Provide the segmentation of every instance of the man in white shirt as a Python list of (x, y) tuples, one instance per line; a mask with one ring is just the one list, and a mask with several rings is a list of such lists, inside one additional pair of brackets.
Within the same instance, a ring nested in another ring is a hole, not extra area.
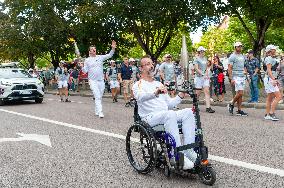
[[(143, 121), (147, 122), (150, 126), (154, 126), (160, 124), (164, 124), (165, 131), (169, 133), (174, 137), (177, 147), (182, 145), (179, 133), (179, 130), (177, 122), (182, 122), (182, 128), (184, 136), (184, 145), (190, 144), (195, 142), (195, 118), (193, 113), (191, 109), (187, 108), (182, 110), (176, 111), (172, 111), (173, 107), (179, 104), (185, 96), (185, 93), (180, 92), (176, 97), (172, 98), (168, 95), (166, 87), (160, 82), (154, 80), (153, 76), (154, 74), (154, 68), (152, 60), (148, 57), (143, 57), (141, 60), (140, 70), (141, 72), (141, 79), (133, 85), (133, 90), (134, 96), (137, 101), (138, 107), (138, 111), (139, 115)], [(185, 156), (183, 169), (190, 169), (194, 167), (194, 163), (196, 159), (196, 154), (192, 149), (184, 151)]]
[(105, 117), (104, 116), (102, 109), (102, 98), (105, 87), (104, 79), (103, 66), (103, 62), (113, 56), (116, 46), (116, 42), (112, 40), (112, 46), (111, 44), (112, 49), (109, 54), (103, 55), (96, 55), (96, 47), (94, 46), (90, 46), (89, 49), (89, 56), (85, 61), (84, 66), (81, 70), (85, 73), (88, 73), (88, 78), (90, 87), (93, 93), (95, 100), (95, 114), (99, 116), (101, 118)]

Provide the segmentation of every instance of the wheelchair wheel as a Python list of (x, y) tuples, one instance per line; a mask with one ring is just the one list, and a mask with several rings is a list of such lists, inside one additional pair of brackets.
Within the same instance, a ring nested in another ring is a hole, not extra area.
[(214, 167), (205, 167), (201, 169), (200, 168), (199, 176), (203, 184), (204, 183), (206, 185), (210, 185), (210, 186), (214, 184), (216, 180), (216, 173), (214, 169), (212, 168)]
[(129, 128), (126, 138), (126, 149), (128, 158), (130, 163), (134, 168), (134, 169), (140, 173), (146, 174), (152, 171), (155, 166), (156, 156), (156, 142), (154, 137), (151, 131), (144, 126), (139, 124), (135, 124)]

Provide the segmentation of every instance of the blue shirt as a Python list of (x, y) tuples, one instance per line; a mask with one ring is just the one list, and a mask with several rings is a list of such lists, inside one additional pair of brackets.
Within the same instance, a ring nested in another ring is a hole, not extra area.
[(121, 67), (121, 76), (122, 80), (131, 80), (133, 71), (132, 72), (132, 67), (130, 65), (126, 66), (123, 62), (123, 65)]
[(246, 68), (249, 75), (251, 76), (255, 73), (255, 69), (257, 68), (260, 69), (259, 59), (258, 61), (258, 59), (254, 57), (255, 58), (250, 59), (252, 60), (246, 59), (245, 64), (245, 68)]

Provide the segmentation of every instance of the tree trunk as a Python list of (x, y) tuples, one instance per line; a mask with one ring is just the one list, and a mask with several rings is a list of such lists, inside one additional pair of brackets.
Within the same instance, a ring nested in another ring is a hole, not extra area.
[(35, 65), (35, 56), (34, 58), (35, 55), (31, 52), (29, 52), (28, 56), (29, 68), (30, 68), (34, 69)]

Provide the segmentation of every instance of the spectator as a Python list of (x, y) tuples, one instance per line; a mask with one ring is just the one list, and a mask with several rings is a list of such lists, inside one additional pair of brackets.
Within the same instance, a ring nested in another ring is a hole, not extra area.
[(281, 56), (279, 67), (279, 79), (282, 92), (280, 93), (283, 93), (282, 100), (283, 103), (284, 92), (284, 88), (283, 90), (284, 86), (284, 56)]
[(159, 70), (160, 68), (160, 73), (162, 80), (167, 87), (168, 90), (171, 97), (175, 97), (176, 76), (175, 73), (174, 64), (172, 60), (172, 56), (170, 54), (166, 54), (164, 57), (164, 62), (160, 65)]
[(118, 102), (117, 97), (117, 96), (119, 89), (118, 75), (119, 71), (116, 66), (116, 64), (114, 60), (112, 60), (110, 61), (111, 65), (107, 70), (106, 77), (107, 80), (110, 85), (111, 93), (112, 93), (113, 103)]
[(200, 46), (197, 50), (198, 55), (197, 56), (193, 63), (194, 66), (196, 71), (196, 76), (194, 79), (194, 83), (196, 88), (201, 90), (197, 90), (196, 93), (198, 98), (202, 91), (203, 90), (205, 96), (206, 112), (210, 113), (214, 113), (216, 111), (211, 108), (210, 99), (210, 93), (209, 89), (210, 85), (210, 69), (211, 65), (210, 63), (205, 56), (205, 51), (206, 49), (204, 47)]
[(279, 82), (277, 79), (277, 72), (276, 72), (278, 65), (277, 67), (277, 62), (275, 57), (276, 53), (276, 46), (272, 45), (268, 45), (265, 50), (266, 54), (266, 58), (265, 58), (264, 62), (267, 68), (266, 73), (264, 80), (264, 84), (266, 93), (267, 93), (266, 106), (266, 113), (264, 119), (268, 120), (277, 121), (280, 119), (275, 115), (276, 106), (281, 99), (282, 98), (281, 94), (279, 90)]
[(236, 115), (241, 116), (248, 116), (248, 114), (243, 111), (242, 108), (242, 99), (245, 86), (245, 79), (246, 79), (245, 75), (247, 71), (246, 72), (245, 63), (245, 56), (241, 53), (242, 51), (242, 44), (241, 42), (237, 42), (234, 44), (235, 52), (230, 56), (229, 61), (228, 69), (229, 77), (231, 80), (231, 84), (234, 84), (235, 86), (236, 95), (234, 97), (231, 103), (229, 104), (228, 105), (228, 109), (229, 113), (233, 115), (234, 104), (237, 103), (238, 110)]
[(249, 101), (249, 103), (257, 103), (258, 101), (259, 96), (258, 83), (258, 72), (260, 68), (260, 64), (258, 59), (254, 57), (254, 51), (252, 50), (251, 49), (248, 53), (247, 60), (246, 58), (245, 64), (246, 70), (247, 68), (249, 82), (250, 88), (250, 92), (251, 98)]
[(123, 96), (124, 94), (125, 107), (127, 107), (131, 106), (129, 93), (131, 92), (133, 84), (133, 82), (131, 78), (133, 73), (132, 68), (129, 64), (129, 61), (127, 57), (126, 56), (123, 60), (123, 63), (121, 67), (121, 72), (119, 74), (119, 81), (120, 79), (123, 85)]
[(161, 82), (160, 73), (159, 69), (160, 65), (160, 63), (157, 59), (154, 71), (154, 76), (155, 80)]
[(58, 85), (59, 93), (61, 101), (62, 102), (64, 101), (63, 98), (63, 94), (65, 95), (65, 102), (71, 102), (68, 98), (68, 85), (69, 75), (68, 71), (66, 67), (65, 68), (62, 61), (61, 63), (60, 61), (59, 66), (56, 70), (55, 74), (56, 76), (56, 80), (58, 81)]
[(78, 88), (79, 84), (79, 71), (77, 67), (78, 66), (75, 66), (71, 74), (72, 78), (72, 85), (73, 85), (72, 89), (75, 93), (75, 91), (79, 92), (79, 86)]
[(220, 60), (218, 56), (214, 56), (212, 68), (212, 70), (213, 76), (212, 74), (213, 80), (214, 92), (219, 102), (223, 102), (224, 98), (224, 94), (226, 93), (224, 79), (225, 81), (224, 74), (224, 69), (223, 65)]

